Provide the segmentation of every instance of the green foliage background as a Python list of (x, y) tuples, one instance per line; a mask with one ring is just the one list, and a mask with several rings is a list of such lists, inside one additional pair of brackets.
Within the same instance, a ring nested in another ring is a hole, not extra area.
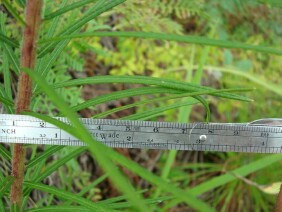
[[(45, 3), (44, 14), (45, 20), (41, 28), (37, 66), (34, 74), (29, 73), (35, 82), (32, 111), (40, 113), (28, 113), (49, 121), (74, 134), (87, 143), (91, 144), (91, 139), (78, 122), (73, 112), (77, 106), (85, 101), (82, 97), (83, 90), (81, 86), (61, 87), (54, 92), (50, 85), (61, 83), (72, 79), (74, 74), (79, 78), (85, 77), (86, 57), (90, 55), (92, 63), (98, 64), (93, 70), (94, 76), (110, 74), (119, 80), (124, 75), (134, 76), (138, 75), (169, 79), (221, 89), (234, 88), (257, 88), (243, 95), (254, 100), (254, 102), (228, 100), (210, 95), (204, 96), (209, 105), (212, 122), (248, 122), (262, 118), (281, 117), (282, 111), (281, 62), (281, 23), (281, 3), (274, 1), (226, 1), (222, 0), (212, 1), (159, 0), (153, 1), (127, 1), (121, 4), (116, 1), (117, 6), (96, 17), (79, 27), (71, 33), (59, 34), (79, 20), (96, 11), (99, 6), (107, 6), (111, 1), (47, 1)], [(145, 150), (138, 153), (134, 152), (132, 160), (127, 160), (115, 152), (95, 143), (88, 148), (92, 154), (86, 153), (86, 148), (64, 147), (47, 147), (41, 148), (31, 145), (27, 146), (31, 153), (27, 168), (24, 191), (25, 197), (23, 208), (28, 211), (49, 210), (112, 210), (150, 210), (165, 211), (174, 209), (185, 210), (191, 207), (204, 211), (213, 208), (218, 211), (273, 211), (276, 196), (270, 193), (265, 187), (281, 181), (281, 156), (256, 154), (159, 151), (151, 174), (133, 161), (140, 155), (150, 155), (153, 151)], [(2, 102), (6, 113), (13, 113), (12, 103), (19, 71), (19, 49), (16, 40), (21, 41), (24, 5), (24, 1), (19, 0), (1, 5), (5, 12), (1, 12), (1, 75), (4, 79), (0, 89)], [(129, 112), (139, 114), (145, 120), (159, 120), (185, 122), (204, 121), (208, 112), (202, 105), (186, 106), (171, 110), (162, 111), (155, 116), (145, 112), (154, 108), (159, 109), (172, 104), (191, 102), (191, 98), (174, 99), (170, 96), (162, 101), (150, 101), (163, 95), (150, 93), (133, 99), (123, 98), (126, 104), (149, 100), (149, 104), (141, 104)], [(193, 43), (122, 37), (124, 36), (110, 37), (87, 36), (80, 38), (84, 33), (92, 33), (98, 31), (137, 31), (169, 34), (202, 36), (206, 38), (262, 46), (270, 46), (279, 51), (278, 55), (232, 48), (220, 48), (208, 45), (197, 45)], [(9, 147), (1, 145), (0, 150), (1, 165), (0, 186), (6, 189), (0, 190), (0, 210), (9, 209), (9, 185), (13, 182), (9, 176), (11, 155)], [(119, 164), (140, 176), (145, 186), (136, 185), (130, 186), (115, 164)], [(62, 114), (68, 117), (75, 127), (72, 131), (65, 126), (39, 114), (54, 116)], [(81, 166), (81, 158), (86, 158), (87, 164), (97, 160), (105, 174), (92, 173)], [(113, 183), (124, 195), (110, 198), (105, 193), (108, 177), (112, 179)], [(103, 111), (95, 99), (90, 107), (92, 116), (99, 117)], [(73, 39), (58, 41), (47, 40), (72, 35)], [(68, 12), (64, 8), (80, 2), (82, 7), (75, 6)], [(60, 7), (64, 13), (59, 16), (55, 13)], [(115, 101), (114, 97), (106, 97), (105, 102)], [(134, 115), (120, 118), (134, 119), (139, 116)], [(50, 184), (56, 179), (52, 187), (43, 184)], [(110, 156), (100, 154), (104, 151)], [(66, 109), (68, 105), (73, 109)], [(8, 9), (7, 4), (13, 9)], [(35, 193), (30, 193), (33, 188)]]

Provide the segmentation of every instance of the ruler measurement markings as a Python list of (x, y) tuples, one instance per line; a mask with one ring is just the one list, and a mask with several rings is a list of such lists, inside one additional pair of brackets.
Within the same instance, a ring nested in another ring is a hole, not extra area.
[[(155, 122), (133, 121), (109, 120), (102, 120), (84, 119), (83, 121), (89, 130), (96, 133), (94, 137), (101, 142), (107, 142), (107, 144), (115, 146), (117, 135), (117, 129), (121, 134), (125, 134), (122, 128), (128, 124), (131, 128), (132, 137), (129, 144), (124, 142), (120, 145), (128, 148), (133, 147), (145, 147), (161, 149), (169, 149), (174, 145), (175, 149), (180, 149), (184, 150), (188, 149), (203, 150), (209, 150), (213, 148), (218, 151), (229, 151), (232, 149), (247, 152), (255, 151), (255, 147), (252, 147), (251, 143), (265, 139), (266, 145), (263, 147), (257, 147), (258, 152), (275, 152), (282, 151), (282, 147), (279, 142), (282, 138), (278, 133), (282, 133), (281, 127), (271, 126), (264, 127), (260, 126), (252, 126), (244, 124), (209, 124), (203, 123), (187, 124), (177, 123)], [(12, 121), (18, 120), (19, 125), (16, 129), (23, 127), (25, 129), (36, 129), (41, 128), (40, 132), (48, 132), (48, 130), (57, 128), (34, 118), (19, 118)], [(67, 145), (81, 145), (81, 142), (66, 133), (62, 136), (62, 132), (59, 128), (58, 131), (60, 135), (58, 139), (52, 138), (54, 137), (49, 138), (50, 143), (57, 144), (62, 141), (64, 136), (68, 136), (68, 140)], [(138, 138), (141, 135), (146, 135), (150, 138), (153, 138), (152, 143), (147, 144), (144, 139)], [(199, 141), (199, 135), (207, 135), (207, 140), (203, 141)], [(21, 122), (24, 120), (28, 122), (29, 126), (23, 126)], [(227, 145), (234, 143), (234, 139), (242, 142), (237, 144), (236, 143), (231, 146)], [(59, 118), (57, 119), (62, 120), (69, 124), (68, 120), (64, 118)], [(101, 125), (100, 129), (92, 129), (97, 127), (97, 123)], [(41, 144), (48, 140), (41, 138)], [(4, 141), (8, 140), (8, 135), (6, 133)], [(38, 139), (34, 138), (32, 140), (40, 143)], [(7, 119), (10, 120), (13, 115), (9, 115)], [(171, 141), (164, 139), (164, 137), (169, 137)], [(24, 142), (28, 141), (27, 140), (24, 134)], [(137, 140), (135, 142), (135, 134), (137, 136)], [(142, 139), (142, 143), (137, 141)], [(269, 150), (268, 145), (272, 145)], [(245, 145), (241, 143), (246, 141)], [(110, 129), (114, 127), (116, 130)], [(114, 143), (112, 145), (112, 139)], [(121, 127), (116, 126), (117, 124)], [(219, 143), (224, 145), (217, 144)]]

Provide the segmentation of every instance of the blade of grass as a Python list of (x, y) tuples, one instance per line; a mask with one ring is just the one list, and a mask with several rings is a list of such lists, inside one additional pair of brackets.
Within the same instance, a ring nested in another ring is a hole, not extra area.
[(91, 210), (82, 206), (46, 206), (48, 207), (37, 208), (25, 210), (25, 212), (56, 212), (54, 211), (58, 212), (62, 211), (63, 212), (75, 212), (73, 211), (82, 212), (91, 212), (94, 210)]
[(119, 107), (109, 110), (106, 111), (93, 116), (91, 117), (94, 118), (103, 118), (109, 115), (119, 111), (127, 109), (141, 105), (152, 103), (160, 103), (158, 102), (169, 100), (178, 98), (194, 96), (208, 94), (215, 92), (244, 92), (254, 90), (252, 89), (221, 89), (223, 90), (218, 90), (206, 92), (196, 92), (179, 94), (171, 95), (163, 97), (152, 98), (152, 99), (140, 101), (130, 104)]
[(94, 2), (94, 0), (80, 0), (82, 1), (75, 2), (68, 5), (62, 8), (57, 10), (57, 11), (51, 13), (44, 16), (44, 20), (49, 20), (61, 15), (74, 9), (76, 9), (81, 7), (92, 2)]
[[(68, 35), (73, 33), (80, 29), (83, 25), (97, 17), (103, 13), (124, 2), (126, 0), (115, 0), (109, 1), (99, 0), (94, 6), (88, 10), (84, 16), (74, 23), (62, 31), (59, 35)], [(53, 49), (57, 49), (55, 47), (58, 43), (57, 41), (56, 43), (48, 44), (42, 47), (39, 51), (38, 55), (39, 57), (43, 57), (45, 55)]]
[(52, 194), (58, 197), (66, 200), (70, 200), (92, 210), (99, 211), (111, 211), (110, 209), (103, 205), (103, 206), (86, 199), (81, 197), (77, 195), (51, 186), (33, 182), (24, 182), (24, 186), (28, 187), (29, 188), (38, 190)]
[(2, 33), (0, 33), (0, 41), (5, 44), (10, 45), (8, 46), (18, 48), (19, 46), (18, 42), (17, 42), (14, 40), (13, 40)]
[(102, 103), (108, 102), (110, 101), (128, 97), (143, 95), (148, 94), (170, 93), (181, 93), (181, 91), (159, 87), (139, 87), (141, 88), (136, 88), (119, 91), (113, 92), (109, 94), (104, 95), (93, 98), (71, 108), (75, 111), (78, 111), (92, 106), (92, 107)]
[[(109, 176), (105, 174), (103, 175), (97, 179), (95, 180), (90, 184), (84, 187), (77, 195), (81, 197), (91, 190), (93, 188), (105, 180), (105, 179)], [(71, 205), (73, 201), (69, 201), (63, 204), (64, 206), (69, 205)]]
[[(69, 154), (62, 158), (58, 161), (55, 162), (49, 166), (45, 168), (43, 172), (41, 172), (39, 176), (35, 176), (32, 178), (32, 182), (39, 182), (41, 181), (50, 175), (54, 172), (59, 168), (64, 165), (65, 165), (65, 163), (81, 154), (82, 152), (86, 151), (87, 148), (85, 147), (80, 147), (69, 153)], [(24, 196), (28, 195), (29, 191), (25, 189), (24, 192)]]
[[(9, 62), (13, 67), (16, 74), (19, 74), (20, 70), (19, 61), (18, 57), (17, 57), (11, 47), (12, 46), (9, 46), (0, 39), (0, 44), (2, 45), (4, 52), (6, 52), (7, 55), (9, 59)], [(4, 30), (6, 19), (6, 15), (4, 13), (0, 13), (0, 19), (1, 25), (2, 25), (0, 29), (2, 34), (4, 35), (5, 29)]]
[[(39, 59), (39, 62), (35, 69), (39, 72), (44, 79), (46, 77), (48, 72), (51, 68), (59, 56), (63, 51), (70, 41), (67, 40), (60, 42), (56, 45), (51, 46), (47, 46), (45, 47), (50, 49), (54, 48), (54, 50), (50, 55), (46, 56), (43, 58)], [(99, 9), (105, 2), (104, 0), (98, 0), (95, 5), (90, 8), (82, 19), (84, 19), (90, 14)], [(54, 17), (52, 24), (53, 28), (50, 28), (48, 32), (47, 37), (51, 37), (54, 35), (57, 25), (59, 18), (60, 17), (56, 17), (55, 19)], [(75, 28), (74, 32), (78, 31), (84, 25), (79, 25), (79, 27)], [(35, 93), (38, 89), (38, 88), (36, 84), (35, 82), (34, 91)], [(64, 1), (61, 5), (60, 9), (61, 7), (62, 9), (67, 1)], [(46, 52), (46, 54), (49, 50), (47, 48)], [(76, 23), (80, 23), (78, 20)], [(71, 28), (71, 26), (68, 27)], [(56, 48), (53, 47), (57, 46), (56, 47)]]
[(19, 23), (23, 25), (26, 25), (25, 21), (23, 19), (19, 14), (17, 10), (10, 4), (8, 0), (3, 0), (3, 2), (6, 8)]
[[(282, 160), (282, 155), (278, 154), (274, 154), (276, 155), (269, 155), (263, 158), (257, 160), (246, 165), (240, 167), (234, 170), (227, 172), (227, 173), (217, 177), (215, 177), (200, 184), (192, 188), (189, 188), (189, 191), (198, 196), (203, 194), (206, 192), (210, 191), (235, 180), (241, 180), (236, 177), (236, 175), (239, 176), (243, 177), (267, 167), (277, 162)], [(179, 200), (173, 200), (173, 203), (169, 205), (172, 207), (180, 202)]]
[[(179, 90), (192, 92), (205, 91), (211, 91), (215, 90), (215, 89), (194, 84), (189, 83), (181, 82), (174, 80), (168, 79), (158, 78), (143, 76), (115, 76), (108, 75), (104, 76), (98, 76), (79, 79), (71, 80), (59, 83), (54, 84), (53, 87), (56, 88), (60, 88), (65, 87), (82, 85), (91, 84), (95, 84), (118, 83), (137, 84), (152, 85), (156, 85), (161, 87)], [(243, 101), (254, 101), (250, 99), (249, 98), (238, 95), (232, 94), (230, 94), (222, 92), (223, 93), (216, 93), (212, 95), (216, 96), (226, 98)]]
[(29, 162), (26, 166), (26, 170), (27, 169), (31, 168), (36, 165), (43, 160), (44, 160), (49, 157), (53, 154), (64, 148), (64, 146), (52, 146), (46, 150), (41, 154), (37, 156), (31, 160)]
[[(55, 171), (64, 164), (75, 156), (79, 155), (81, 152), (86, 150), (86, 147), (82, 147), (79, 149), (74, 151), (63, 158), (62, 158), (57, 162), (46, 168), (44, 172), (40, 174), (41, 175), (33, 179), (33, 182), (38, 182), (42, 180), (48, 176), (53, 172)], [(64, 123), (59, 123), (59, 121), (50, 117), (44, 115), (31, 112), (25, 112), (22, 114), (31, 115), (35, 117), (46, 121), (58, 126), (64, 125)], [(75, 133), (72, 133), (76, 130), (74, 129), (70, 129), (70, 127), (66, 127), (69, 125), (66, 125), (66, 126), (61, 129), (63, 129), (67, 132), (73, 135), (75, 135)], [(24, 193), (27, 194), (31, 191), (26, 189)]]
[[(10, 100), (12, 100), (11, 80), (10, 77), (9, 60), (8, 55), (7, 57), (7, 52), (4, 51), (3, 54), (2, 68), (4, 76), (4, 84), (5, 92)], [(5, 24), (5, 22), (4, 18), (2, 18), (0, 19), (1, 31), (2, 31), (4, 36), (6, 36), (6, 32), (4, 24)], [(1, 34), (0, 32), (0, 38), (1, 36), (2, 32)]]
[(0, 145), (0, 155), (8, 161), (11, 161), (12, 157), (10, 152), (1, 144)]
[[(109, 208), (114, 209), (128, 209), (133, 207), (132, 203), (128, 202), (119, 202), (115, 203), (107, 204)], [(169, 200), (173, 198), (171, 197), (160, 197), (158, 198), (146, 199), (145, 202), (147, 204), (159, 204), (166, 200)]]
[(6, 105), (9, 106), (14, 106), (13, 102), (10, 100), (2, 96), (0, 96), (0, 102), (1, 102)]
[(5, 90), (2, 86), (1, 84), (0, 87), (0, 102), (1, 100), (1, 96), (3, 100), (4, 99), (5, 99), (4, 102), (6, 99), (7, 103), (2, 102), (5, 103), (3, 104), (5, 108), (7, 113), (12, 114), (14, 114), (14, 102), (11, 101), (13, 100), (9, 100)]
[(282, 160), (282, 155), (277, 154), (279, 155), (269, 155), (263, 158), (240, 167), (227, 173), (217, 177), (212, 178), (212, 179), (198, 185), (190, 189), (190, 191), (194, 193), (196, 195), (200, 195), (204, 193), (234, 180), (238, 180), (239, 179), (235, 176), (238, 175), (243, 177), (251, 173), (255, 172), (268, 166), (274, 163)]
[(10, 176), (7, 177), (1, 182), (0, 187), (0, 200), (4, 195), (10, 188), (14, 180), (14, 177)]
[(277, 55), (282, 55), (282, 50), (269, 47), (266, 47), (262, 45), (253, 45), (232, 41), (220, 40), (212, 39), (207, 37), (195, 36), (180, 35), (170, 34), (157, 33), (145, 32), (86, 32), (84, 33), (75, 34), (64, 36), (59, 36), (39, 41), (40, 44), (46, 43), (50, 43), (63, 40), (76, 38), (91, 37), (106, 37), (104, 36), (113, 37), (138, 38), (149, 39), (161, 40), (174, 41), (188, 43), (196, 44), (213, 46), (215, 47), (230, 48), (248, 50), (265, 53)]
[(147, 116), (156, 115), (162, 113), (168, 110), (175, 109), (184, 106), (191, 105), (199, 103), (199, 101), (195, 100), (189, 100), (191, 101), (179, 102), (173, 104), (160, 107), (146, 111), (137, 113), (132, 115), (126, 116), (120, 119), (125, 120), (145, 120), (143, 119), (149, 117)]
[(282, 96), (282, 87), (273, 83), (270, 82), (270, 81), (263, 78), (258, 75), (236, 69), (235, 67), (228, 67), (224, 68), (224, 67), (204, 66), (206, 67), (203, 67), (209, 70), (216, 70), (224, 73), (228, 73), (234, 75), (240, 76), (245, 78), (265, 88), (266, 89), (271, 91), (281, 96)]
[(37, 81), (40, 87), (48, 96), (53, 103), (57, 105), (58, 109), (60, 109), (73, 125), (81, 136), (82, 140), (88, 144), (90, 150), (96, 158), (101, 165), (104, 170), (109, 174), (110, 178), (121, 191), (127, 196), (128, 200), (132, 202), (135, 207), (146, 211), (148, 210), (140, 196), (136, 194), (130, 183), (116, 170), (115, 166), (112, 161), (113, 160), (118, 162), (122, 165), (126, 167), (130, 170), (151, 182), (161, 187), (165, 190), (172, 193), (177, 197), (181, 199), (192, 207), (201, 211), (214, 211), (210, 206), (194, 197), (187, 192), (185, 192), (167, 183), (147, 170), (141, 167), (137, 164), (127, 159), (123, 156), (111, 149), (100, 143), (95, 141), (93, 138), (85, 128), (80, 122), (77, 117), (64, 101), (59, 97), (56, 93), (37, 73), (26, 70), (26, 71), (31, 77), (33, 81)]

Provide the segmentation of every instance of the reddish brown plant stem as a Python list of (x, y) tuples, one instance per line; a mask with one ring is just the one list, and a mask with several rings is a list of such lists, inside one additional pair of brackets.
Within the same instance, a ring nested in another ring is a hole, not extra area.
[(276, 205), (275, 212), (282, 212), (282, 186), (281, 184), (279, 195), (278, 193)]
[[(35, 64), (36, 54), (36, 42), (39, 28), (41, 20), (41, 12), (43, 1), (41, 0), (27, 0), (26, 4), (25, 17), (26, 25), (24, 30), (23, 43), (21, 53), (21, 67), (26, 68), (33, 69)], [(25, 150), (22, 144), (15, 144), (13, 149), (12, 168), (12, 174), (15, 178), (11, 188), (11, 204), (16, 205), (21, 211), (22, 197), (22, 186), (24, 175)], [(21, 72), (19, 78), (18, 87), (18, 91), (15, 105), (17, 114), (29, 109), (32, 93), (32, 82), (27, 73)]]

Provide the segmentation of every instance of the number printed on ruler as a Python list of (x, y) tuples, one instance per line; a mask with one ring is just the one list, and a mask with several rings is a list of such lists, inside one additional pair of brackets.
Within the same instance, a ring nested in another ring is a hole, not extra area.
[[(188, 124), (164, 122), (133, 121), (125, 120), (93, 119), (81, 119), (82, 122), (96, 140), (105, 144), (111, 147), (126, 148), (166, 149), (188, 150), (229, 152), (233, 151), (238, 152), (280, 153), (282, 153), (282, 123), (281, 119), (268, 119), (265, 125), (266, 119), (260, 120), (250, 123), (198, 123)], [(41, 144), (52, 145), (65, 145), (80, 146), (85, 144), (71, 135), (47, 122), (27, 116), (17, 115), (8, 115), (2, 114), (0, 117), (1, 130), (0, 131), (0, 142), (11, 143)], [(70, 124), (66, 118), (58, 117), (57, 119), (67, 124)]]

